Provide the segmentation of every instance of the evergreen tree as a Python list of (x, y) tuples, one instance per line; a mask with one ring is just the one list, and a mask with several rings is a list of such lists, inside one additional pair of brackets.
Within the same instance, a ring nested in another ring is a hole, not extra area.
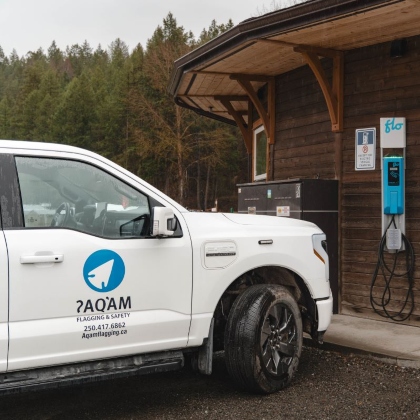
[(197, 45), (201, 45), (205, 43), (218, 36), (224, 32), (230, 29), (234, 26), (233, 21), (230, 19), (227, 24), (217, 24), (216, 20), (213, 20), (210, 25), (208, 29), (203, 29), (198, 40), (198, 41)]
[(61, 98), (54, 121), (55, 135), (57, 142), (83, 147), (92, 150), (92, 126), (96, 120), (95, 103), (95, 97), (87, 72), (83, 72), (80, 77), (76, 77), (70, 82)]
[(62, 51), (52, 42), (46, 53), (41, 48), (20, 58), (15, 50), (7, 58), (0, 46), (0, 138), (59, 142), (84, 147), (97, 152), (113, 160), (152, 183), (187, 206), (202, 209), (212, 207), (216, 197), (234, 195), (235, 177), (240, 173), (245, 154), (243, 144), (236, 129), (203, 117), (176, 105), (166, 91), (174, 61), (198, 46), (232, 27), (232, 21), (222, 25), (213, 20), (208, 29), (204, 29), (198, 39), (179, 25), (170, 12), (148, 40), (145, 50), (139, 43), (130, 54), (128, 46), (118, 37), (106, 50), (99, 45), (94, 52), (86, 40), (82, 45), (74, 44)]

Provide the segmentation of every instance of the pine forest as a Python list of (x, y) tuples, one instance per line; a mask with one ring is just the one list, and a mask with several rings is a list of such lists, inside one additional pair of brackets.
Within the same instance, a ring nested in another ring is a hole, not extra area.
[(246, 182), (248, 160), (242, 139), (236, 127), (209, 119), (176, 105), (166, 91), (174, 61), (233, 26), (231, 20), (226, 24), (211, 23), (208, 29), (204, 29), (198, 38), (178, 25), (172, 14), (168, 14), (162, 25), (158, 26), (144, 48), (139, 43), (131, 52), (122, 39), (116, 39), (104, 50), (100, 45), (94, 49), (87, 42), (69, 46), (62, 52), (53, 40), (47, 52), (40, 48), (21, 57), (14, 51), (6, 57), (0, 45), (0, 139), (25, 140), (60, 143), (86, 148), (109, 158), (150, 183), (190, 209), (207, 210), (214, 207), (217, 199), (219, 212), (236, 209), (236, 183)]

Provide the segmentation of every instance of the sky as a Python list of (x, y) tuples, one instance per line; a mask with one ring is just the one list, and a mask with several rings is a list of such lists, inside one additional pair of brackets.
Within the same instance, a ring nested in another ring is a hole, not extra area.
[(28, 51), (35, 51), (41, 47), (46, 52), (54, 39), (59, 48), (64, 50), (68, 45), (81, 44), (86, 40), (94, 50), (100, 44), (104, 50), (118, 37), (125, 42), (131, 50), (140, 42), (145, 48), (147, 41), (169, 12), (173, 14), (179, 26), (183, 26), (186, 31), (192, 31), (197, 38), (203, 29), (208, 27), (214, 18), (218, 24), (227, 23), (230, 17), (235, 25), (248, 18), (258, 16), (270, 9), (274, 3), (269, 0), (105, 0), (0, 0), (0, 45), (8, 57), (14, 48), (19, 56), (25, 56)]

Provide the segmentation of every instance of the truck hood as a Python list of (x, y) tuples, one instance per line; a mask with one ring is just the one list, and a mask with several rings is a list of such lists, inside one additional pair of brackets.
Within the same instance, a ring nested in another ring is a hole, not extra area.
[(193, 237), (224, 237), (232, 239), (236, 237), (252, 237), (270, 234), (271, 235), (294, 235), (305, 230), (308, 235), (310, 230), (312, 234), (322, 232), (314, 223), (286, 217), (224, 213), (211, 213), (189, 212), (182, 214)]
[(272, 226), (295, 227), (316, 227), (313, 223), (296, 219), (285, 217), (280, 217), (259, 215), (237, 214), (227, 213), (223, 213), (223, 217), (224, 216), (231, 221), (237, 224), (244, 225)]

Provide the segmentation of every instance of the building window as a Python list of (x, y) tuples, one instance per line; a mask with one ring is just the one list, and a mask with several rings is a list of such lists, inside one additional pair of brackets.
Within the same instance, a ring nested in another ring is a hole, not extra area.
[(254, 130), (253, 143), (253, 177), (254, 181), (261, 181), (266, 180), (266, 173), (267, 151), (267, 136), (262, 125)]

